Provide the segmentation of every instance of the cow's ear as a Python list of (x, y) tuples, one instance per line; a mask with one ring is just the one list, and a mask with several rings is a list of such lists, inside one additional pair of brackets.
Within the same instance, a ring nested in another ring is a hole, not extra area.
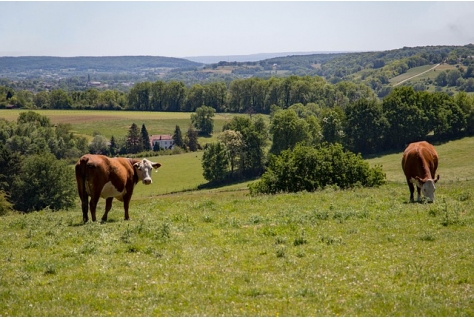
[(152, 167), (156, 169), (157, 169), (162, 166), (161, 165), (160, 163), (152, 163)]
[(423, 184), (423, 181), (420, 177), (416, 176), (415, 179), (416, 183), (419, 188), (422, 188)]
[(140, 170), (141, 169), (140, 162), (136, 162), (138, 163), (133, 164), (134, 167)]
[(439, 179), (440, 177), (440, 175), (437, 175), (436, 179), (434, 181), (435, 184)]

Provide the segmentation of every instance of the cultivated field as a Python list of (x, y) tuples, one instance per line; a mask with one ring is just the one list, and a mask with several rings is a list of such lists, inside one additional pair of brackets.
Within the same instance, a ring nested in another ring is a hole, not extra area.
[[(223, 188), (197, 191), (196, 187), (203, 182), (199, 153), (153, 157), (164, 166), (153, 175), (153, 185), (137, 185), (130, 209), (130, 221), (124, 222), (121, 202), (115, 201), (107, 223), (83, 223), (79, 205), (71, 211), (44, 211), (22, 215), (10, 214), (0, 218), (0, 315), (5, 316), (474, 316), (474, 309), (474, 208), (472, 148), (474, 137), (437, 145), (440, 162), (435, 204), (408, 204), (409, 193), (400, 167), (401, 153), (369, 159), (370, 165), (383, 164), (389, 184), (373, 189), (338, 190), (330, 187), (319, 192), (250, 197), (245, 183)], [(101, 199), (99, 217), (105, 207)]]

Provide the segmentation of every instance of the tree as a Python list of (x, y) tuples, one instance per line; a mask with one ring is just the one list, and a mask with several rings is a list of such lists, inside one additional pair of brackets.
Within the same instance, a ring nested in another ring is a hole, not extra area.
[(163, 110), (171, 112), (177, 112), (182, 110), (185, 100), (186, 94), (186, 85), (182, 82), (175, 81), (171, 81), (164, 87), (163, 98)]
[(105, 136), (99, 135), (95, 135), (92, 140), (89, 146), (89, 153), (94, 154), (99, 154), (106, 155), (108, 152), (109, 148), (107, 145), (108, 140)]
[(382, 107), (380, 103), (373, 99), (362, 99), (350, 104), (346, 109), (346, 117), (345, 128), (346, 138), (349, 149), (355, 152), (368, 153), (374, 153), (381, 149), (384, 141), (383, 138), (388, 125), (387, 121), (383, 114)]
[(232, 120), (224, 125), (223, 130), (233, 130), (242, 134), (243, 147), (240, 159), (239, 168), (244, 176), (259, 176), (264, 170), (265, 154), (265, 150), (268, 143), (268, 129), (263, 116), (251, 116), (253, 117), (243, 116), (237, 116), (232, 118)]
[(128, 104), (130, 109), (137, 110), (150, 110), (150, 96), (151, 86), (150, 82), (140, 82), (135, 84), (130, 91), (128, 95)]
[(453, 69), (448, 71), (446, 77), (447, 85), (450, 86), (456, 86), (457, 84), (457, 80), (463, 77), (460, 71), (456, 69)]
[(53, 109), (67, 109), (71, 108), (72, 104), (72, 100), (71, 99), (65, 91), (61, 89), (56, 89), (58, 90), (53, 90), (49, 95), (49, 106)]
[(197, 108), (195, 113), (191, 115), (191, 122), (194, 127), (202, 134), (207, 135), (212, 135), (214, 127), (213, 119), (215, 111), (212, 107), (209, 107), (204, 105)]
[(311, 139), (308, 128), (308, 123), (303, 119), (299, 119), (295, 111), (291, 109), (281, 110), (276, 112), (271, 122), (270, 129), (270, 134), (272, 134), (273, 142), (270, 151), (272, 154), (279, 155), (283, 150), (292, 149), (299, 143), (310, 143)]
[(114, 136), (111, 136), (109, 148), (109, 153), (112, 157), (113, 156), (117, 155), (119, 150), (117, 144), (116, 140)]
[(11, 197), (15, 209), (24, 212), (38, 211), (48, 207), (52, 210), (68, 209), (75, 206), (75, 201), (77, 196), (76, 192), (74, 174), (73, 168), (64, 160), (57, 160), (53, 154), (49, 153), (43, 153), (38, 155), (34, 155), (26, 157), (22, 164), (21, 168), (13, 183)]
[(151, 145), (149, 135), (145, 126), (145, 124), (142, 124), (141, 133), (142, 140), (143, 150), (147, 151), (151, 150)]
[(180, 148), (184, 148), (184, 142), (181, 130), (179, 126), (177, 125), (176, 124), (175, 130), (173, 136), (174, 145), (180, 147)]
[(225, 130), (222, 135), (219, 136), (218, 139), (225, 147), (227, 154), (228, 159), (230, 163), (231, 169), (231, 176), (233, 175), (234, 169), (239, 158), (242, 155), (244, 143), (243, 140), (242, 135), (240, 132), (232, 130)]
[(385, 136), (385, 145), (387, 149), (401, 149), (411, 142), (422, 139), (428, 134), (431, 128), (430, 118), (426, 114), (421, 106), (420, 95), (415, 92), (412, 87), (397, 87), (388, 95), (384, 99), (382, 103), (383, 112), (389, 124)]
[(4, 145), (5, 144), (0, 143), (0, 191), (5, 191), (6, 193), (10, 193), (14, 177), (20, 169), (22, 161), (23, 160), (20, 153), (12, 151)]
[(323, 140), (329, 143), (341, 143), (345, 135), (344, 130), (343, 124), (344, 120), (344, 114), (340, 108), (335, 108), (331, 109), (327, 108), (322, 111), (321, 117), (321, 131), (323, 136)]
[(143, 149), (142, 139), (139, 128), (138, 127), (135, 123), (133, 123), (130, 128), (127, 136), (126, 143), (126, 149), (128, 153), (135, 154), (141, 152)]
[(447, 81), (447, 73), (448, 72), (444, 71), (439, 73), (438, 74), (435, 79), (435, 82), (437, 86), (441, 86), (442, 87), (446, 86), (448, 82)]
[(186, 134), (185, 140), (184, 142), (190, 151), (196, 151), (199, 149), (198, 138), (198, 134), (196, 129), (191, 125), (190, 126)]
[(46, 91), (42, 91), (40, 92), (39, 92), (34, 95), (33, 102), (36, 107), (40, 109), (48, 109), (50, 108), (49, 99), (49, 93)]
[(187, 92), (187, 97), (184, 111), (189, 112), (193, 112), (198, 108), (202, 106), (204, 101), (204, 91), (205, 93), (204, 87), (200, 84), (196, 84), (191, 87)]
[(220, 181), (224, 179), (226, 175), (228, 166), (228, 158), (226, 153), (225, 146), (221, 143), (211, 143), (204, 152), (202, 159), (203, 175), (206, 180), (211, 181)]

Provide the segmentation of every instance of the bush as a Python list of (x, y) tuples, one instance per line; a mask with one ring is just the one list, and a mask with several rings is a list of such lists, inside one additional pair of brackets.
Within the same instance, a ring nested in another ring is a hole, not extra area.
[(357, 186), (371, 187), (383, 184), (385, 181), (385, 175), (380, 167), (370, 168), (368, 163), (363, 160), (360, 154), (355, 154), (348, 151), (344, 151), (342, 145), (337, 144), (325, 144), (317, 149), (310, 147), (298, 145), (293, 151), (285, 150), (278, 156), (271, 156), (269, 162), (268, 169), (263, 175), (260, 181), (250, 184), (249, 186), (251, 194), (266, 193), (274, 194), (280, 192), (314, 191), (329, 185), (336, 185), (342, 189)]
[(52, 210), (68, 209), (73, 207), (76, 197), (76, 193), (74, 173), (73, 169), (63, 160), (57, 160), (53, 154), (49, 153), (42, 153), (44, 154), (30, 156), (26, 158), (22, 164), (19, 174), (15, 176), (15, 179), (13, 183), (11, 196), (15, 209), (24, 212), (36, 211), (44, 209), (48, 207)]

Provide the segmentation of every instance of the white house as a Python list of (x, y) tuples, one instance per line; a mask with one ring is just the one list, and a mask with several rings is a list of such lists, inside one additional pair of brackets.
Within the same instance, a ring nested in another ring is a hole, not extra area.
[(173, 135), (152, 135), (148, 138), (150, 139), (151, 148), (154, 149), (155, 144), (159, 144), (157, 145), (162, 149), (173, 149), (174, 143), (172, 136)]

